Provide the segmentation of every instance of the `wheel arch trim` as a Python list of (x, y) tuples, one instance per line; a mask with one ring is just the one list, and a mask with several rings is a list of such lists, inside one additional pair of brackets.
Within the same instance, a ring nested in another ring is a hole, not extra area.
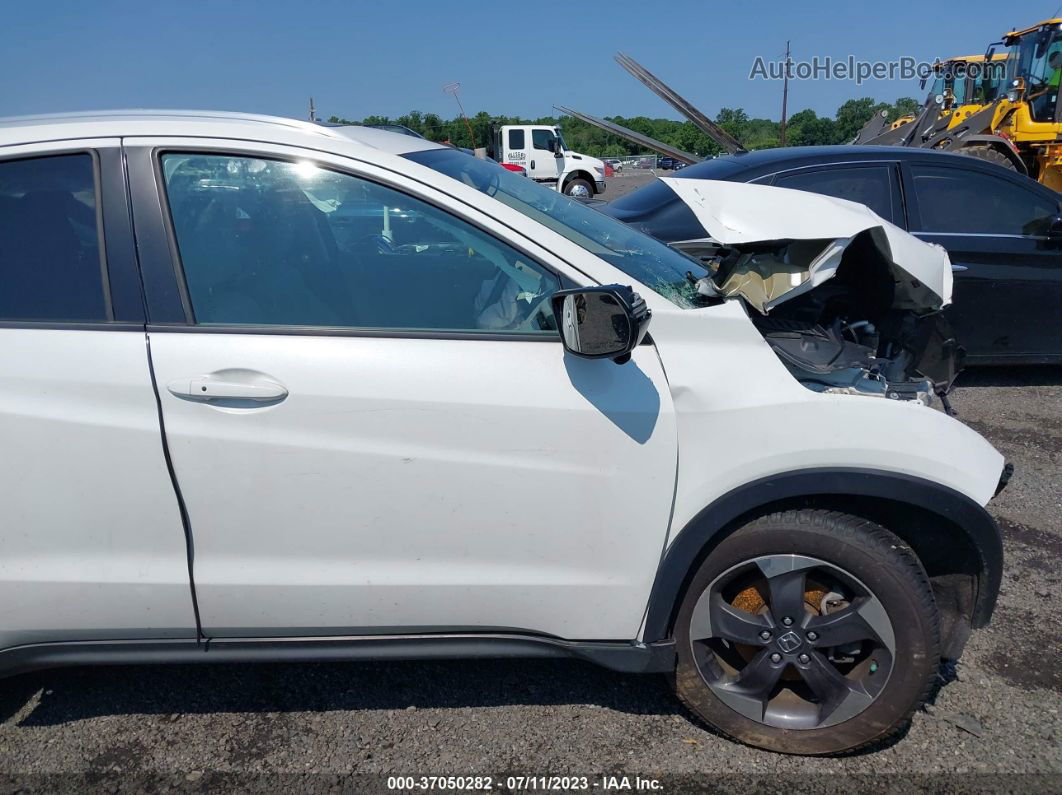
[(986, 626), (992, 614), (1002, 578), (1003, 552), (999, 528), (985, 508), (966, 496), (948, 487), (914, 476), (881, 470), (812, 468), (769, 476), (738, 487), (711, 502), (681, 529), (665, 552), (651, 590), (642, 633), (642, 642), (651, 643), (671, 637), (673, 621), (689, 581), (713, 544), (738, 527), (738, 521), (785, 501), (822, 498), (865, 498), (880, 504), (890, 503), (917, 509), (938, 517), (958, 529), (979, 556), (980, 571), (976, 578), (976, 592), (970, 622), (973, 627)]
[(594, 176), (582, 168), (578, 168), (564, 175), (560, 190), (562, 192), (570, 182), (576, 179), (581, 179), (589, 183), (592, 190), (596, 191), (596, 181)]

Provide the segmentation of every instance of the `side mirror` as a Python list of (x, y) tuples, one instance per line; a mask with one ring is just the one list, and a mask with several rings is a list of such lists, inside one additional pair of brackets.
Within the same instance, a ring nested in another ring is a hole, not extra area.
[(1055, 215), (1049, 222), (1047, 232), (1047, 236), (1049, 239), (1057, 241), (1062, 240), (1062, 215)]
[(551, 298), (554, 314), (558, 321), (564, 347), (567, 352), (583, 358), (611, 358), (619, 364), (629, 362), (632, 352), (645, 337), (652, 314), (643, 300), (630, 286), (608, 285), (555, 292)]

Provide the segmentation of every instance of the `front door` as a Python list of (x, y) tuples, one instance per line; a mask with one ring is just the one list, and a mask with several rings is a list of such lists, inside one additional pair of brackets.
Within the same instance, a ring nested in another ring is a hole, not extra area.
[(1059, 202), (1050, 192), (1021, 177), (1009, 178), (963, 168), (914, 164), (909, 167), (911, 231), (922, 239), (947, 248), (955, 273), (953, 305), (945, 310), (957, 337), (972, 359), (1033, 359), (1062, 354), (1062, 327), (1054, 320), (1062, 303), (1062, 246), (1048, 236), (1048, 229), (1059, 210)]
[(568, 358), (559, 341), (547, 296), (570, 280), (529, 240), (515, 246), (484, 231), (489, 219), (474, 213), (466, 221), (439, 207), (442, 197), (424, 187), (421, 199), (349, 173), (273, 156), (169, 151), (159, 163), (194, 324), (151, 331), (151, 349), (175, 472), (188, 510), (195, 551), (194, 577), (204, 631), (211, 636), (336, 634), (493, 629), (531, 630), (571, 638), (635, 638), (667, 529), (676, 465), (675, 422), (663, 373), (652, 347), (641, 347), (628, 365)]
[(560, 175), (564, 162), (563, 157), (557, 157), (556, 152), (560, 151), (560, 140), (553, 129), (548, 127), (536, 127), (530, 129), (531, 137), (531, 149), (530, 153), (531, 165), (529, 176), (539, 182), (555, 185)]

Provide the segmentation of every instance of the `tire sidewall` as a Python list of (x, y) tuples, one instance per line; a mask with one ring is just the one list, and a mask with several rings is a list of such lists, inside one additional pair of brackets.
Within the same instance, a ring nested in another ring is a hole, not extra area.
[(576, 178), (569, 181), (564, 187), (563, 193), (566, 195), (571, 196), (570, 189), (577, 184), (583, 184), (587, 189), (591, 198), (594, 194), (594, 187), (585, 180), (581, 178)]
[(975, 146), (967, 147), (959, 150), (962, 154), (982, 160), (1008, 169), (1017, 172), (1017, 168), (1011, 159), (1001, 152), (994, 148), (989, 146)]
[[(816, 528), (768, 521), (756, 523), (724, 540), (714, 549), (693, 577), (674, 624), (678, 658), (674, 684), (684, 702), (698, 715), (727, 734), (749, 744), (785, 753), (822, 754), (843, 752), (887, 736), (898, 724), (904, 722), (925, 696), (927, 682), (938, 664), (938, 633), (936, 613), (927, 581), (919, 565), (912, 571), (911, 563), (897, 565), (897, 556), (909, 556), (917, 564), (912, 552), (896, 538), (893, 546), (868, 544), (855, 530), (860, 520), (852, 518), (845, 528), (849, 537), (839, 541), (836, 532), (824, 533)], [(864, 583), (883, 604), (894, 629), (896, 645), (892, 670), (886, 686), (870, 706), (852, 719), (821, 729), (795, 730), (767, 726), (739, 714), (717, 698), (705, 683), (694, 662), (689, 636), (689, 624), (693, 609), (701, 594), (719, 575), (738, 564), (768, 554), (797, 554), (818, 558), (847, 571)]]

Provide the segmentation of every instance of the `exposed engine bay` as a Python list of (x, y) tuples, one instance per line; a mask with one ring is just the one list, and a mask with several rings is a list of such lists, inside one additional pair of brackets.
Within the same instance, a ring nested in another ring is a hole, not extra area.
[[(688, 275), (705, 299), (742, 299), (755, 326), (796, 379), (813, 391), (913, 400), (929, 405), (934, 394), (944, 398), (962, 366), (963, 353), (940, 309), (951, 300), (951, 264), (944, 249), (920, 241), (862, 206), (829, 197), (756, 185), (675, 179), (665, 180), (694, 211), (709, 236), (670, 244), (700, 260), (710, 273), (701, 278)], [(756, 202), (755, 224), (742, 219), (742, 203)], [(756, 240), (758, 234), (801, 234)]]

